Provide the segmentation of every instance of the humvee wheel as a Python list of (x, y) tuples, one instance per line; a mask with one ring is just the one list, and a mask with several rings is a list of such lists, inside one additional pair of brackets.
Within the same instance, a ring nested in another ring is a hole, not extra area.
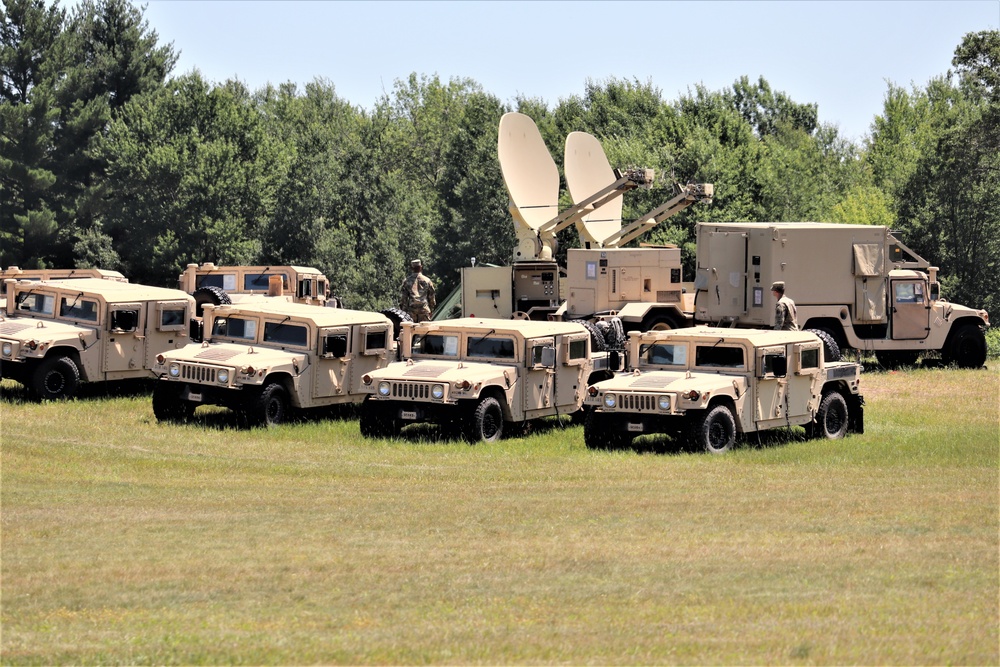
[(270, 426), (279, 424), (287, 420), (289, 413), (289, 401), (287, 389), (277, 382), (272, 382), (264, 387), (259, 395), (254, 399), (252, 409), (248, 412), (248, 416), (254, 425), (263, 426)]
[(48, 357), (39, 364), (33, 375), (31, 390), (39, 400), (55, 400), (68, 398), (75, 394), (80, 382), (80, 372), (76, 364), (71, 358), (63, 356)]
[(893, 369), (916, 364), (919, 352), (910, 350), (876, 350), (875, 355), (876, 359), (881, 367), (887, 369)]
[(810, 328), (805, 330), (816, 335), (822, 341), (824, 350), (824, 362), (840, 361), (842, 356), (840, 348), (833, 334), (826, 329), (818, 328)]
[(409, 314), (398, 308), (391, 308), (380, 311), (380, 313), (391, 321), (393, 326), (393, 337), (398, 340), (400, 334), (402, 322), (412, 322), (413, 320)]
[(504, 425), (502, 408), (498, 400), (491, 396), (483, 398), (467, 418), (465, 438), (470, 442), (496, 442), (502, 437)]
[(217, 306), (227, 304), (231, 304), (232, 302), (228, 294), (221, 288), (214, 286), (203, 286), (191, 293), (195, 300), (195, 310), (198, 317), (203, 316), (203, 306), (210, 303)]
[(692, 418), (689, 431), (689, 437), (699, 447), (712, 454), (720, 454), (729, 451), (735, 444), (736, 429), (735, 420), (732, 413), (728, 407), (720, 404)]
[(981, 328), (975, 325), (964, 325), (954, 333), (943, 352), (943, 358), (946, 363), (954, 363), (961, 368), (980, 368), (985, 364), (987, 351), (985, 336)]
[(395, 420), (389, 416), (386, 410), (366, 399), (362, 406), (359, 422), (361, 435), (368, 438), (390, 438), (398, 435), (398, 429)]
[(154, 386), (152, 398), (152, 408), (157, 421), (186, 421), (193, 416), (196, 405), (181, 398), (182, 384), (158, 380)]
[(644, 318), (640, 327), (640, 331), (660, 331), (677, 329), (683, 327), (683, 323), (673, 316), (668, 314), (651, 314)]
[(829, 439), (839, 439), (845, 437), (849, 424), (849, 415), (847, 403), (843, 395), (837, 391), (831, 391), (823, 395), (814, 422), (809, 424), (808, 433), (811, 437), (819, 437)]
[(570, 322), (582, 325), (589, 332), (591, 339), (591, 350), (594, 352), (602, 352), (606, 350), (606, 344), (604, 335), (595, 323), (585, 320), (577, 319)]

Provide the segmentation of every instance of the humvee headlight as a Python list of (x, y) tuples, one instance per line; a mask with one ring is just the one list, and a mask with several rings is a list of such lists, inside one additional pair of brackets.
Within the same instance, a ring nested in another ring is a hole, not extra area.
[(391, 387), (389, 381), (383, 381), (378, 384), (378, 391), (379, 395), (384, 396), (389, 396)]
[(670, 409), (670, 395), (662, 395), (658, 397), (658, 406), (660, 410), (666, 411)]
[(11, 356), (13, 349), (13, 345), (9, 342), (5, 342), (2, 346), (2, 352), (3, 356), (7, 356), (7, 357)]
[(224, 369), (218, 372), (217, 377), (217, 381), (221, 384), (226, 384), (229, 379), (229, 371)]
[(444, 395), (444, 386), (440, 384), (434, 384), (431, 389), (431, 394), (434, 399), (442, 399)]
[(613, 393), (609, 393), (604, 395), (603, 403), (606, 407), (610, 408), (614, 408), (617, 403), (616, 397)]
[(169, 375), (172, 377), (179, 377), (180, 373), (180, 367), (178, 363), (171, 363), (169, 367)]

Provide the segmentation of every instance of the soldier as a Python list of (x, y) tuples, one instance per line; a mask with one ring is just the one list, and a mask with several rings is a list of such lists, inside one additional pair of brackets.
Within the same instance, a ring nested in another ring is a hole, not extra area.
[(422, 263), (420, 259), (415, 259), (410, 262), (411, 272), (404, 280), (401, 286), (401, 296), (400, 307), (404, 312), (408, 313), (414, 322), (420, 322), (430, 319), (432, 310), (436, 307), (434, 286), (431, 280), (422, 274)]
[(794, 301), (785, 295), (785, 285), (783, 281), (773, 282), (771, 289), (774, 296), (777, 300), (775, 310), (775, 318), (774, 329), (795, 331), (799, 330), (797, 319), (796, 307)]

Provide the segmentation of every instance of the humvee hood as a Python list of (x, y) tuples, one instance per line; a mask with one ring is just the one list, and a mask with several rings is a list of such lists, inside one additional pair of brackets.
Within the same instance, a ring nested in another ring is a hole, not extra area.
[(454, 362), (434, 360), (423, 360), (412, 363), (406, 362), (394, 362), (380, 370), (370, 373), (373, 380), (414, 381), (430, 381), (453, 382), (466, 380), (470, 382), (483, 381), (502, 376), (506, 369), (512, 382), (516, 377), (516, 370), (513, 365), (504, 365), (497, 363), (473, 362)]
[(280, 363), (288, 363), (291, 359), (304, 360), (306, 355), (302, 352), (247, 345), (223, 343), (205, 346), (197, 344), (189, 345), (165, 355), (166, 362), (202, 363), (238, 367), (253, 366), (259, 368), (274, 366)]
[(702, 392), (709, 391), (724, 387), (732, 388), (734, 381), (743, 386), (747, 383), (741, 376), (720, 375), (712, 373), (689, 373), (685, 371), (656, 371), (642, 372), (638, 374), (623, 374), (597, 384), (598, 388), (603, 391), (623, 391), (646, 392), (656, 391), (673, 392), (681, 392), (695, 389)]
[[(94, 331), (93, 327), (80, 326), (73, 323), (54, 320), (46, 320), (27, 318), (10, 318), (0, 321), (0, 336), (10, 339), (26, 341), (35, 340), (42, 342), (49, 341), (65, 340), (69, 338), (78, 338), (81, 334), (93, 337)], [(39, 326), (40, 322), (44, 326)]]

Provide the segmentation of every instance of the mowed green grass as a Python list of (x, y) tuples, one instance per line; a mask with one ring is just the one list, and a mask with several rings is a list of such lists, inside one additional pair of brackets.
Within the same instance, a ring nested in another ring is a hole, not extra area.
[(304, 421), (269, 430), (235, 431), (226, 412), (201, 408), (193, 425), (158, 425), (146, 396), (95, 396), (66, 403), (33, 404), (9, 381), (2, 385), (2, 638), (3, 664), (387, 664), (659, 664), (999, 664), (1000, 534), (1000, 363), (987, 371), (925, 370), (865, 374), (867, 433), (836, 442), (802, 440), (800, 428), (782, 438), (754, 439), (728, 455), (588, 451), (579, 426), (548, 425), (534, 434), (488, 446), (436, 441), (428, 431), (397, 440), (364, 441), (354, 417)]

